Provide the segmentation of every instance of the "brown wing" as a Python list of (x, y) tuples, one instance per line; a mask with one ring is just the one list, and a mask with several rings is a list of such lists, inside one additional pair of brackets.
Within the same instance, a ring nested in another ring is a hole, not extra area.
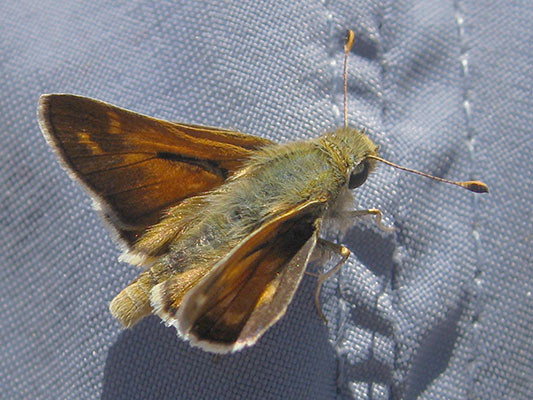
[(65, 94), (41, 95), (39, 107), (39, 122), (44, 135), (75, 179), (79, 179), (94, 197), (104, 216), (118, 232), (121, 238), (131, 245), (138, 233), (159, 220), (163, 210), (188, 198), (209, 190), (223, 183), (256, 149), (272, 142), (261, 138), (221, 129), (167, 122), (122, 109), (106, 103), (89, 98)]
[(174, 317), (165, 314), (165, 304), (171, 300), (164, 297), (173, 295), (161, 288), (152, 292), (152, 303), (167, 322), (176, 325), (178, 332), (192, 344), (213, 352), (224, 353), (237, 350), (255, 343), (268, 328), (283, 316), (298, 286), (312, 251), (316, 243), (323, 205), (323, 201), (308, 201), (265, 224), (251, 234), (215, 266), (213, 270), (186, 294)]

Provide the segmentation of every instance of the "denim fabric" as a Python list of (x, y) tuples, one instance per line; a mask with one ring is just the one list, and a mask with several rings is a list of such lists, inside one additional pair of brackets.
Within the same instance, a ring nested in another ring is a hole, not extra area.
[[(328, 398), (359, 399), (528, 399), (533, 397), (532, 316), (533, 267), (532, 262), (532, 169), (533, 9), (528, 2), (460, 0), (381, 1), (171, 2), (79, 2), (27, 0), (0, 4), (0, 399), (164, 399), (171, 398), (324, 399)], [(40, 93), (78, 93), (164, 119), (230, 128), (280, 141), (310, 138), (342, 124), (342, 63), (345, 28), (354, 29), (357, 39), (349, 61), (349, 118), (352, 125), (366, 128), (386, 159), (445, 178), (483, 180), (491, 187), (488, 195), (477, 195), (382, 165), (356, 193), (360, 208), (381, 208), (387, 224), (398, 228), (394, 234), (379, 233), (371, 223), (354, 223), (346, 233), (329, 235), (352, 250), (352, 256), (336, 277), (327, 282), (320, 297), (329, 325), (318, 318), (313, 299), (316, 278), (306, 275), (286, 315), (252, 348), (218, 359), (179, 340), (173, 328), (166, 328), (151, 316), (129, 331), (122, 331), (107, 310), (113, 296), (139, 273), (136, 268), (116, 261), (120, 251), (92, 209), (89, 197), (66, 175), (40, 133), (35, 110)]]

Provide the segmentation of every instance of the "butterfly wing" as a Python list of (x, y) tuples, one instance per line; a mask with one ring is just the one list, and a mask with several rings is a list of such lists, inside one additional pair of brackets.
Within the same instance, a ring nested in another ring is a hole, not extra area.
[(261, 138), (221, 129), (169, 122), (149, 117), (89, 98), (65, 94), (41, 95), (39, 106), (39, 122), (46, 140), (56, 151), (68, 171), (87, 188), (104, 217), (130, 247), (140, 233), (159, 220), (164, 210), (186, 199), (217, 187), (242, 166), (243, 162), (257, 149), (273, 142)]
[(324, 202), (320, 200), (312, 200), (292, 209), (268, 222), (253, 232), (215, 266), (212, 271), (185, 295), (178, 309), (171, 310), (166, 306), (172, 303), (172, 293), (164, 289), (172, 286), (172, 279), (152, 289), (152, 303), (156, 312), (168, 323), (175, 325), (181, 335), (193, 344), (206, 350), (221, 353), (235, 351), (255, 343), (267, 329), (283, 316), (299, 284), (311, 254), (316, 244)]

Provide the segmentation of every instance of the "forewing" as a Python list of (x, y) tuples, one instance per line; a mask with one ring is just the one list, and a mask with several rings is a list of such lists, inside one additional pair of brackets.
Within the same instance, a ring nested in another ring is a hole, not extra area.
[(167, 322), (175, 324), (180, 334), (194, 345), (213, 352), (224, 353), (237, 350), (255, 343), (268, 328), (283, 316), (298, 286), (312, 251), (315, 247), (323, 204), (323, 201), (308, 201), (265, 224), (252, 233), (221, 261), (214, 268), (211, 272), (186, 294), (177, 312), (176, 320), (167, 318)]
[(220, 129), (168, 122), (125, 110), (106, 103), (85, 97), (63, 94), (41, 95), (39, 107), (39, 120), (44, 136), (56, 151), (66, 167), (76, 179), (80, 180), (93, 196), (105, 217), (130, 246), (139, 233), (160, 219), (163, 210), (188, 198), (210, 190), (221, 184), (233, 173), (238, 170), (254, 150), (272, 142), (261, 138)]

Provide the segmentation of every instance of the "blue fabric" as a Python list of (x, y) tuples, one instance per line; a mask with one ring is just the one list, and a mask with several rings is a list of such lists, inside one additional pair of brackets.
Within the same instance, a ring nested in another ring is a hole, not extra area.
[[(0, 305), (0, 399), (288, 398), (523, 399), (533, 398), (532, 321), (532, 159), (533, 9), (527, 2), (461, 0), (293, 2), (150, 2), (48, 2), (30, 0), (0, 4)], [(110, 299), (139, 272), (134, 267), (116, 262), (119, 251), (91, 208), (88, 196), (66, 176), (38, 130), (36, 103), (41, 93), (64, 92), (89, 96), (161, 118), (232, 128), (281, 141), (312, 137), (342, 124), (342, 48), (346, 27), (355, 30), (357, 39), (349, 64), (349, 117), (354, 125), (367, 128), (386, 159), (450, 179), (481, 179), (491, 186), (489, 195), (478, 195), (382, 166), (357, 193), (361, 208), (378, 207), (398, 232), (385, 236), (366, 223), (356, 224), (338, 239), (354, 253), (340, 273), (326, 284), (321, 297), (329, 326), (319, 319), (313, 303), (314, 277), (306, 276), (287, 314), (253, 348), (218, 359), (181, 341), (152, 316), (130, 331), (122, 331), (107, 311)]]

